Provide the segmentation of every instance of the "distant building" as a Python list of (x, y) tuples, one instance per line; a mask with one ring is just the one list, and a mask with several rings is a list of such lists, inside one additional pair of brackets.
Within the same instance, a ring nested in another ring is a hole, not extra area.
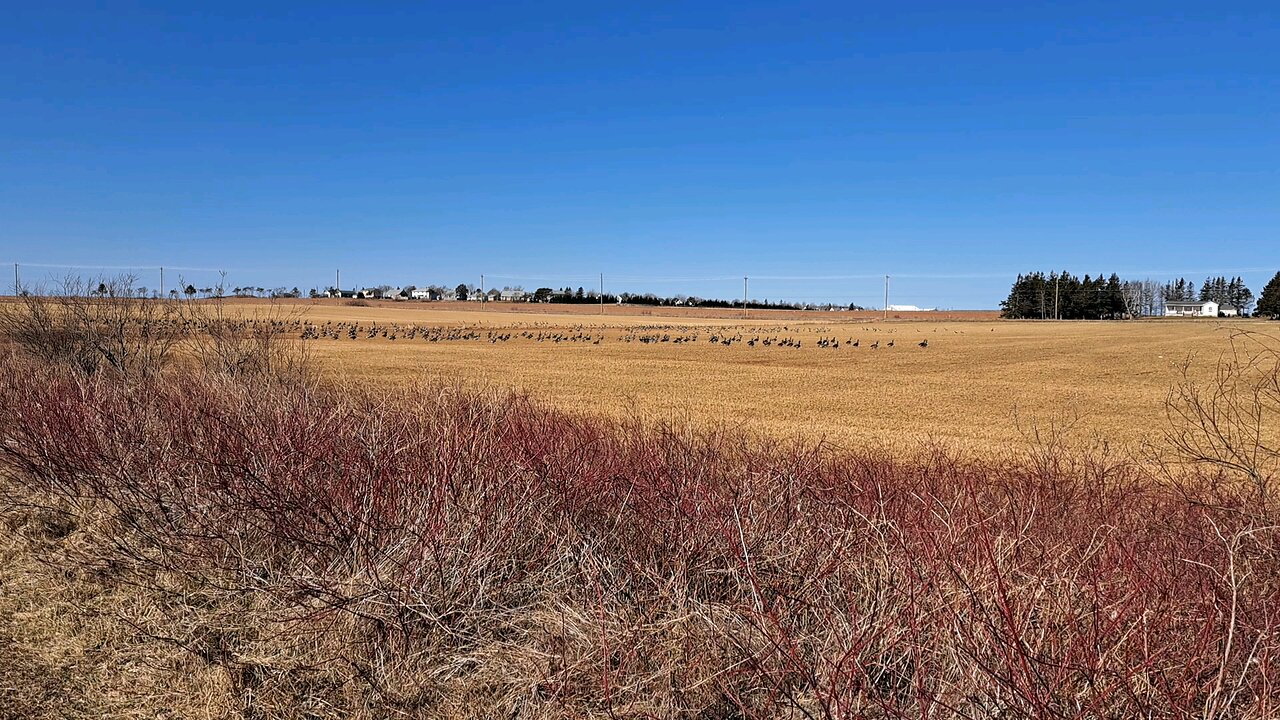
[[(1165, 307), (1165, 316), (1170, 317), (1218, 317), (1220, 309), (1219, 304), (1213, 301), (1194, 302), (1174, 301), (1167, 301)], [(1231, 309), (1231, 315), (1237, 314), (1235, 308), (1224, 306)]]
[(526, 299), (526, 295), (525, 291), (517, 289), (510, 289), (501, 291), (499, 299), (504, 302), (524, 302)]
[(439, 293), (434, 293), (430, 288), (416, 288), (410, 292), (411, 299), (418, 300), (438, 300)]

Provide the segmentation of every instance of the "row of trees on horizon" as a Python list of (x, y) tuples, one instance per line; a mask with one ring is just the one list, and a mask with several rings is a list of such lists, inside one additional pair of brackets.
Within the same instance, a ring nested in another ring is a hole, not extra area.
[[(689, 306), (719, 308), (743, 308), (743, 301), (701, 297), (682, 294), (663, 296), (652, 293), (600, 293), (581, 286), (575, 289), (570, 286), (559, 288), (541, 287), (527, 294), (521, 286), (507, 286), (501, 289), (491, 289), (484, 293), (489, 301), (499, 301), (505, 292), (524, 293), (519, 302), (570, 304), (623, 304), (657, 306)], [(847, 306), (829, 303), (813, 304), (770, 300), (747, 300), (746, 306), (751, 309), (786, 309), (799, 310), (818, 309), (822, 310), (835, 309), (861, 310), (866, 308), (851, 303)], [(473, 299), (481, 290), (473, 285), (460, 284), (454, 290), (452, 299), (461, 300)]]
[(1185, 277), (1163, 283), (1150, 279), (1124, 280), (1116, 274), (1078, 277), (1068, 272), (1034, 273), (1018, 276), (1001, 306), (1002, 317), (1013, 319), (1114, 319), (1163, 315), (1168, 304), (1178, 302), (1215, 302), (1221, 307), (1229, 306), (1242, 315), (1254, 314), (1280, 318), (1280, 271), (1269, 281), (1254, 308), (1254, 294), (1241, 277), (1207, 277), (1198, 285)]

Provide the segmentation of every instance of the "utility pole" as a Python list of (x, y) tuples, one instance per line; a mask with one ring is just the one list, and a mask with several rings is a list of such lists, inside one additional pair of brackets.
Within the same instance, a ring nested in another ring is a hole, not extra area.
[(886, 274), (885, 279), (884, 313), (884, 319), (887, 321), (889, 314), (889, 290), (890, 276)]
[(335, 271), (335, 290), (339, 291), (339, 296), (341, 296), (340, 268)]
[(603, 275), (601, 272), (600, 277), (600, 309), (601, 315), (605, 315), (604, 298), (604, 294)]
[(162, 300), (164, 297), (164, 269), (162, 266), (159, 268), (160, 274), (160, 282), (159, 295)]
[(18, 296), (20, 293), (19, 264), (15, 262), (14, 265), (14, 297)]
[(1055, 276), (1055, 285), (1054, 308), (1054, 312), (1055, 320), (1060, 320), (1059, 305), (1059, 285), (1060, 277)]
[(748, 298), (749, 294), (748, 287), (748, 278), (744, 275), (744, 319), (749, 318)]
[(481, 279), (480, 288), (481, 300), (480, 300), (483, 304), (486, 300), (484, 286), (485, 282), (483, 273), (480, 277)]

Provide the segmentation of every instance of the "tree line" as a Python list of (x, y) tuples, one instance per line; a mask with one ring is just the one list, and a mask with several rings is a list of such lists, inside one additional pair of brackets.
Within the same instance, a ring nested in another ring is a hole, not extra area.
[(1253, 309), (1254, 294), (1241, 277), (1207, 277), (1200, 285), (1184, 277), (1162, 283), (1151, 280), (1123, 280), (1116, 274), (1078, 277), (1068, 272), (1035, 272), (1017, 276), (1007, 297), (1000, 305), (1003, 317), (1013, 319), (1110, 319), (1163, 315), (1168, 303), (1215, 301), (1221, 308), (1228, 307), (1245, 316), (1252, 309), (1259, 315), (1280, 317), (1280, 272), (1267, 284)]
[[(504, 287), (502, 292), (494, 288), (485, 293), (488, 299), (495, 301), (501, 298), (504, 291), (521, 292), (518, 302), (561, 304), (624, 304), (650, 306), (684, 306), (718, 308), (743, 308), (743, 301), (701, 297), (682, 294), (664, 296), (651, 293), (635, 293), (625, 292), (617, 294), (605, 293), (602, 298), (600, 293), (581, 286), (575, 289), (570, 286), (561, 288), (539, 287), (531, 293), (525, 292), (522, 286)], [(856, 304), (843, 305), (829, 304), (810, 304), (765, 300), (748, 300), (746, 307), (750, 309), (828, 310), (833, 308), (853, 310), (866, 309)], [(453, 293), (453, 299), (468, 300), (476, 297), (480, 291), (477, 287), (460, 283)]]
[(1001, 303), (1002, 317), (1014, 319), (1104, 319), (1121, 317), (1127, 312), (1122, 282), (1114, 272), (1110, 277), (1085, 275), (1081, 278), (1066, 272), (1052, 273), (1035, 272), (1017, 277), (1006, 300)]

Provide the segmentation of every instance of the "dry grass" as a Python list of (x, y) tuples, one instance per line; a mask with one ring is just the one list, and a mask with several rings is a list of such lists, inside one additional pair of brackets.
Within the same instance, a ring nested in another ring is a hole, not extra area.
[[(1068, 433), (1077, 442), (1102, 442), (1129, 448), (1160, 437), (1166, 394), (1191, 354), (1194, 371), (1211, 369), (1228, 345), (1224, 325), (1214, 321), (1152, 321), (1125, 323), (1048, 323), (923, 319), (882, 321), (852, 318), (848, 313), (756, 313), (756, 320), (706, 317), (709, 311), (685, 311), (682, 317), (567, 314), (563, 306), (539, 315), (529, 306), (500, 306), (500, 310), (479, 311), (464, 304), (431, 305), (382, 303), (363, 309), (323, 302), (307, 305), (304, 316), (311, 322), (472, 328), (482, 333), (529, 330), (548, 334), (581, 332), (604, 335), (602, 344), (537, 341), (516, 337), (502, 344), (478, 340), (433, 343), (405, 339), (319, 340), (311, 343), (315, 358), (331, 373), (360, 382), (402, 384), (438, 377), (520, 389), (562, 408), (599, 413), (721, 422), (784, 436), (824, 437), (844, 446), (886, 445), (901, 449), (929, 438), (985, 454), (1023, 445), (1034, 428)], [(697, 344), (622, 342), (624, 336), (645, 333), (701, 333)], [(754, 336), (798, 339), (801, 348), (749, 347), (744, 341)], [(712, 331), (745, 337), (728, 348), (706, 341)], [(839, 339), (840, 350), (816, 346), (821, 337)], [(612, 312), (645, 312), (639, 308), (607, 308)], [(847, 347), (849, 338), (861, 340), (859, 349)], [(257, 312), (261, 304), (245, 304), (244, 311)]]
[[(1280, 455), (1261, 434), (1280, 410), (1280, 356), (1274, 336), (1226, 336), (1213, 324), (840, 323), (799, 318), (599, 318), (317, 304), (307, 318), (250, 303), (231, 309), (230, 319), (128, 324), (120, 338), (177, 340), (194, 360), (116, 369), (44, 360), (20, 342), (0, 357), (0, 650), (0, 717), (253, 717), (770, 718), (1275, 717), (1280, 619), (1276, 487)], [(1055, 436), (1014, 457), (1014, 412), (1000, 425), (1002, 402), (1017, 402), (1023, 418), (1060, 419), (1089, 404), (1080, 428), (1127, 444), (1171, 430), (1163, 416), (1169, 387), (1175, 422), (1162, 456), (1149, 466), (1107, 453), (1065, 453)], [(482, 394), (416, 380), (425, 376), (524, 387), (563, 406), (646, 417), (645, 423), (567, 414), (518, 395)], [(911, 453), (841, 449), (706, 426), (720, 422), (857, 443), (911, 443)], [(268, 359), (293, 356), (302, 344), (323, 370), (361, 384), (323, 383)], [(966, 455), (918, 442), (928, 435), (984, 449)], [(662, 413), (690, 416), (696, 424), (647, 422)], [(873, 409), (847, 407), (858, 396), (881, 403)]]
[(106, 573), (88, 571), (70, 559), (96, 540), (62, 515), (38, 509), (15, 511), (10, 507), (0, 520), (0, 678), (0, 719), (27, 720), (115, 717), (182, 718), (229, 716), (224, 699), (231, 687), (226, 673), (205, 664), (188, 652), (140, 635), (128, 621), (157, 612), (136, 587)]
[[(0, 519), (24, 539), (6, 559), (0, 621), (10, 664), (0, 674), (15, 716), (550, 718), (913, 718), (1276, 717), (1280, 571), (1272, 456), (1255, 484), (1223, 465), (1196, 465), (1172, 484), (1133, 464), (1047, 453), (1017, 462), (970, 460), (939, 451), (898, 459), (728, 433), (575, 418), (516, 397), (486, 396), (424, 386), (405, 393), (268, 382), (260, 375), (171, 372), (136, 379), (84, 374), (5, 357), (0, 363)], [(1265, 375), (1268, 419), (1277, 406)]]

